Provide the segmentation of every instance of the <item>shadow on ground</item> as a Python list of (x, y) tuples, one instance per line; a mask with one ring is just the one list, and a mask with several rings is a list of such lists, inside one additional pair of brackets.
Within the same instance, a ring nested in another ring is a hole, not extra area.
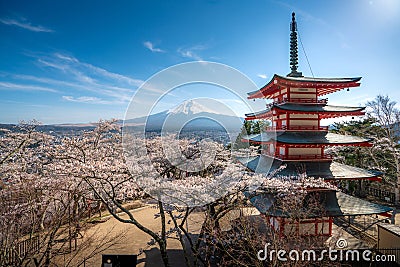
[[(157, 248), (151, 248), (153, 249), (143, 251), (145, 255), (143, 258), (139, 259), (138, 260), (137, 264), (140, 266), (150, 267), (157, 266), (163, 266), (160, 250)], [(171, 267), (179, 267), (186, 266), (183, 250), (173, 249), (168, 249), (167, 252), (169, 258), (169, 262)]]

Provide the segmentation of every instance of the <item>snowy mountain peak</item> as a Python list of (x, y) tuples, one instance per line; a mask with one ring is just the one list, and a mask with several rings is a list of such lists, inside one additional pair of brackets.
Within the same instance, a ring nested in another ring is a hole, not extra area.
[(168, 110), (168, 114), (177, 114), (181, 113), (190, 115), (193, 114), (202, 113), (202, 112), (218, 114), (218, 112), (203, 104), (201, 104), (199, 100), (187, 100), (182, 103), (178, 106)]

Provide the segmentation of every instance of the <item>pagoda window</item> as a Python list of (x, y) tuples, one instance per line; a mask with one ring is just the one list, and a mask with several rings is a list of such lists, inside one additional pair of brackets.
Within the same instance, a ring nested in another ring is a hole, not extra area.
[(270, 155), (274, 155), (275, 151), (275, 149), (273, 145), (269, 145), (269, 151)]
[(279, 147), (279, 151), (280, 155), (285, 155), (285, 148), (283, 147)]
[(282, 120), (282, 124), (281, 122), (282, 126), (286, 126), (287, 124), (287, 123), (286, 119)]

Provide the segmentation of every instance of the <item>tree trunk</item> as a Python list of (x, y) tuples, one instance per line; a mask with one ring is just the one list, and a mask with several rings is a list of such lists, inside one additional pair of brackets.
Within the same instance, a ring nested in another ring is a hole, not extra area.
[(400, 176), (398, 173), (397, 179), (397, 183), (395, 187), (395, 203), (396, 207), (399, 207), (400, 205)]
[(161, 240), (163, 241), (159, 242), (159, 246), (162, 259), (165, 267), (169, 267), (170, 266), (167, 252), (166, 244), (165, 240)]

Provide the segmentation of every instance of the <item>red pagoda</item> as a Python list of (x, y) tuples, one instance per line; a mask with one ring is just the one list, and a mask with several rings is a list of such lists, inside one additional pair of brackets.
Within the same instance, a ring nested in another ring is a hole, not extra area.
[[(270, 82), (258, 90), (248, 93), (248, 99), (264, 98), (273, 100), (265, 110), (256, 113), (246, 114), (246, 120), (268, 120), (272, 123), (263, 133), (244, 137), (244, 141), (262, 145), (261, 154), (257, 157), (241, 161), (250, 170), (261, 173), (269, 173), (278, 169), (283, 164), (287, 166), (279, 174), (288, 177), (304, 174), (310, 177), (321, 178), (334, 182), (342, 180), (381, 180), (380, 173), (366, 170), (334, 162), (332, 156), (325, 153), (325, 148), (333, 146), (371, 146), (370, 139), (353, 136), (330, 133), (327, 126), (321, 126), (321, 119), (364, 115), (364, 107), (352, 107), (328, 105), (328, 99), (319, 97), (342, 90), (360, 86), (361, 77), (347, 78), (323, 78), (305, 77), (298, 70), (297, 28), (294, 12), (292, 14), (290, 41), (290, 63), (291, 71), (287, 76), (274, 75)], [(290, 220), (290, 214), (279, 213), (279, 208), (274, 207), (273, 197), (268, 193), (247, 193), (246, 195), (257, 209), (269, 219), (273, 226), (284, 234), (286, 224), (312, 224), (299, 231), (304, 235), (331, 235), (333, 217), (340, 216), (352, 216), (378, 214), (390, 216), (391, 208), (366, 201), (337, 191), (328, 190), (319, 195), (320, 201), (324, 208), (324, 213), (306, 218), (301, 222), (294, 222)]]

